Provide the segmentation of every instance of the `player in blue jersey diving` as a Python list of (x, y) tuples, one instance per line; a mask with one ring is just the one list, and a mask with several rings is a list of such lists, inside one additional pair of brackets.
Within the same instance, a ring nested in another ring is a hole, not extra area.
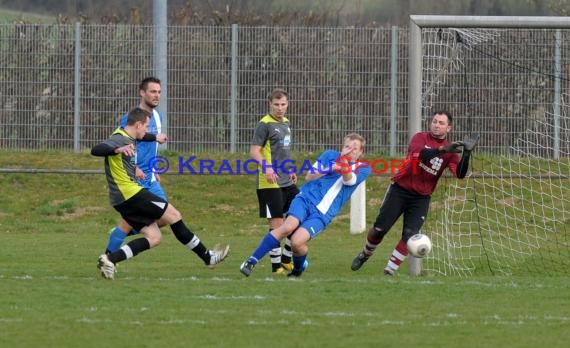
[(354, 191), (371, 173), (371, 168), (357, 161), (364, 152), (365, 142), (363, 137), (355, 133), (345, 136), (341, 152), (333, 150), (326, 150), (313, 165), (313, 170), (307, 173), (306, 180), (299, 193), (293, 200), (289, 209), (287, 218), (281, 226), (268, 232), (254, 251), (240, 266), (240, 272), (246, 276), (250, 276), (255, 266), (269, 251), (280, 246), (280, 241), (290, 235), (293, 254), (293, 270), (287, 276), (298, 277), (302, 275), (308, 252), (308, 242), (322, 232), (339, 213)]

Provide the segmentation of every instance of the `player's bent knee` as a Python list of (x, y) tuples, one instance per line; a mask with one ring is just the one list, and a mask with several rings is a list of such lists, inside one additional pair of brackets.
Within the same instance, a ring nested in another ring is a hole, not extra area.
[(152, 248), (160, 244), (162, 239), (162, 234), (157, 224), (155, 223), (145, 227), (141, 230), (141, 232), (148, 241), (151, 248)]
[(387, 231), (379, 227), (374, 226), (369, 230), (368, 234), (368, 238), (369, 240), (380, 241), (383, 239), (387, 232)]
[(159, 221), (161, 226), (168, 225), (169, 225), (177, 222), (181, 220), (182, 216), (180, 212), (173, 206), (169, 204), (166, 210), (162, 216)]
[(416, 230), (408, 228), (404, 228), (402, 235), (402, 240), (407, 243), (408, 240), (414, 235), (419, 233), (419, 230)]
[(284, 221), (284, 223), (277, 229), (282, 233), (284, 238), (285, 237), (291, 235), (299, 226), (299, 222), (296, 218), (290, 217)]
[(293, 251), (300, 254), (304, 254), (306, 253), (308, 249), (307, 245), (308, 241), (312, 238), (308, 231), (301, 227), (301, 228), (297, 229), (290, 239), (291, 241), (291, 246)]
[(159, 234), (155, 234), (149, 235), (146, 237), (149, 242), (150, 248), (158, 246), (161, 242), (162, 240), (162, 236), (159, 232)]
[(291, 239), (291, 247), (293, 251), (297, 253), (301, 251), (306, 244), (302, 241), (294, 239)]

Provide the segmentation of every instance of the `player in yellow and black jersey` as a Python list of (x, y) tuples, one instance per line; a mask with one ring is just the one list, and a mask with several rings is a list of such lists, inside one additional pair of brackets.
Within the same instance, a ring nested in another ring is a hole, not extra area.
[(109, 254), (104, 254), (99, 257), (97, 266), (105, 279), (114, 279), (115, 264), (133, 257), (140, 253), (160, 244), (162, 236), (159, 226), (169, 225), (177, 239), (195, 253), (209, 266), (214, 266), (225, 259), (229, 251), (229, 246), (219, 249), (208, 250), (196, 235), (189, 230), (182, 220), (181, 214), (173, 205), (139, 185), (135, 179), (136, 152), (135, 140), (143, 138), (147, 131), (150, 119), (150, 113), (139, 108), (135, 108), (128, 113), (126, 126), (115, 131), (110, 138), (92, 148), (91, 155), (105, 157), (105, 171), (109, 189), (110, 204), (118, 211), (128, 224), (141, 233), (143, 237), (134, 239), (117, 250)]

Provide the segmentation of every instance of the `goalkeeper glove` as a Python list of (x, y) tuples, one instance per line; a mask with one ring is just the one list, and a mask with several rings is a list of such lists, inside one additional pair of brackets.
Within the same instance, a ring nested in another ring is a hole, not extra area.
[(469, 152), (473, 150), (476, 146), (480, 137), (478, 133), (473, 133), (466, 137), (465, 139), (462, 143), (464, 150)]
[(464, 145), (462, 142), (456, 141), (457, 142), (453, 142), (439, 148), (439, 151), (445, 153), (459, 153), (463, 150), (460, 149), (461, 146), (465, 146)]

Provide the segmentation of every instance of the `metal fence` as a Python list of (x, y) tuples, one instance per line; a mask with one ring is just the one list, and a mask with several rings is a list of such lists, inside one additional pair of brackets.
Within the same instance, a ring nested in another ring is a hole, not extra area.
[[(168, 117), (169, 150), (183, 151), (247, 151), (255, 124), (268, 110), (267, 95), (275, 86), (287, 89), (291, 98), (289, 114), (294, 130), (295, 150), (310, 151), (338, 145), (345, 132), (358, 131), (366, 137), (372, 151), (385, 151), (389, 150), (391, 114), (397, 113), (398, 127), (394, 133), (399, 144), (405, 147), (406, 77), (405, 29), (397, 36), (398, 46), (392, 42), (393, 28), (282, 28), (230, 27), (168, 27)], [(0, 54), (2, 82), (0, 86), (0, 147), (6, 149), (48, 149), (73, 150), (75, 141), (83, 150), (107, 137), (117, 124), (119, 115), (138, 104), (137, 84), (143, 77), (153, 74), (153, 28), (148, 26), (116, 25), (2, 25), (0, 29)], [(398, 77), (397, 104), (390, 103), (391, 83), (390, 69), (393, 47), (400, 47), (397, 53)], [(231, 104), (238, 106), (232, 115)], [(235, 134), (231, 134), (232, 116)]]
[[(167, 108), (169, 149), (180, 152), (231, 151), (247, 151), (255, 124), (268, 110), (267, 95), (275, 86), (288, 89), (291, 101), (289, 110), (296, 151), (317, 151), (327, 147), (337, 147), (344, 133), (356, 131), (364, 135), (372, 152), (402, 153), (406, 150), (408, 135), (408, 28), (328, 28), (219, 26), (213, 27), (172, 27), (168, 29), (168, 91)], [(0, 25), (0, 148), (19, 150), (85, 150), (108, 136), (116, 126), (120, 115), (138, 103), (137, 84), (143, 77), (154, 74), (153, 27), (129, 25), (11, 25)], [(508, 74), (522, 76), (512, 81), (499, 77), (508, 70), (489, 72), (487, 63), (509, 47), (500, 43), (485, 43), (485, 52), (493, 52), (494, 57), (486, 57), (468, 48), (462, 54), (461, 68), (447, 75), (445, 80), (451, 83), (445, 91), (459, 98), (451, 99), (440, 95), (440, 100), (455, 100), (454, 104), (433, 106), (452, 109), (460, 123), (496, 125), (496, 135), (489, 131), (482, 146), (486, 151), (502, 153), (509, 144), (492, 137), (516, 138), (532, 118), (544, 117), (553, 99), (548, 90), (555, 80), (532, 71), (551, 71), (554, 58), (553, 44), (528, 46), (523, 61), (519, 59)], [(538, 100), (528, 99), (525, 91), (544, 79), (548, 80)], [(511, 35), (523, 47), (535, 36), (520, 30)], [(500, 79), (492, 88), (476, 82), (492, 73)], [(506, 96), (489, 109), (488, 95), (492, 94)], [(559, 57), (562, 67), (568, 66), (568, 52), (564, 47)], [(522, 104), (538, 105), (524, 114)], [(534, 69), (528, 70), (517, 68), (521, 63)], [(567, 79), (561, 90), (567, 93)], [(427, 51), (424, 61), (432, 59)]]

